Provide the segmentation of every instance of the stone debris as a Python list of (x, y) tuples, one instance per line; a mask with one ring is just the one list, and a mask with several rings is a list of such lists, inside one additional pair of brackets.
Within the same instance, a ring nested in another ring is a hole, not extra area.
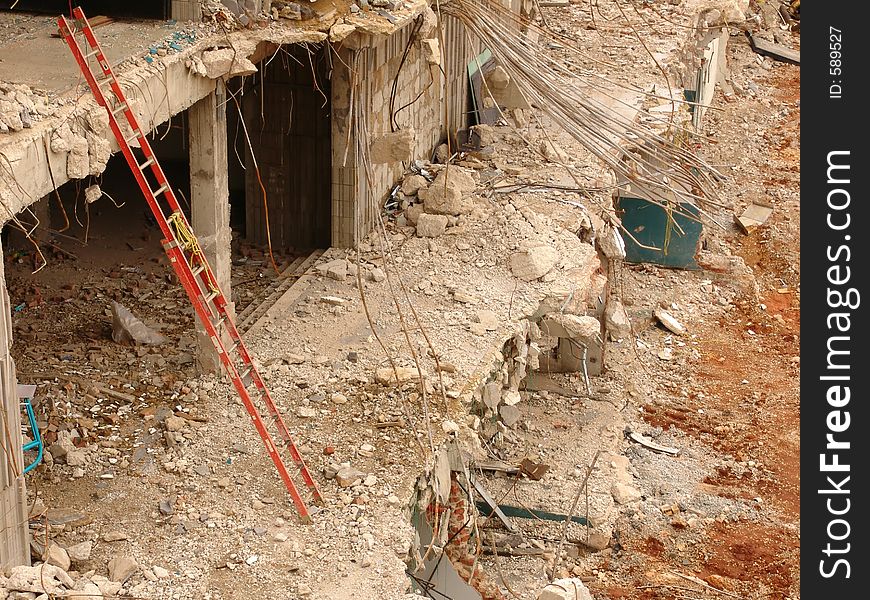
[(210, 50), (203, 52), (201, 60), (205, 70), (205, 76), (211, 79), (228, 78), (239, 76), (253, 75), (257, 72), (257, 68), (243, 53), (236, 49), (230, 48), (223, 48), (216, 50)]
[[(375, 378), (378, 383), (382, 385), (389, 385), (404, 384), (413, 381), (419, 381), (419, 374), (416, 368), (399, 366), (395, 370), (391, 367), (386, 367), (378, 368), (376, 372)], [(424, 378), (427, 376), (424, 372)]]
[(108, 577), (110, 581), (122, 583), (126, 582), (138, 569), (138, 565), (136, 561), (128, 557), (115, 557), (109, 561), (107, 565), (108, 571)]
[(335, 475), (335, 479), (340, 488), (348, 488), (359, 485), (366, 476), (366, 474), (350, 466), (345, 466), (338, 470)]
[(66, 548), (67, 553), (73, 564), (82, 563), (90, 559), (93, 546), (93, 541), (84, 541)]
[(623, 483), (615, 483), (611, 488), (611, 493), (615, 501), (619, 504), (629, 504), (638, 501), (643, 497), (640, 491), (633, 487)]
[(420, 237), (435, 238), (441, 236), (446, 230), (448, 222), (448, 218), (446, 215), (424, 214), (419, 215), (416, 221), (417, 235)]
[(373, 164), (385, 164), (412, 160), (414, 151), (416, 135), (414, 129), (403, 129), (398, 131), (384, 134), (373, 141), (370, 148), (370, 158)]
[(470, 172), (458, 167), (451, 166), (439, 172), (428, 188), (418, 190), (418, 197), (422, 199), (427, 213), (447, 215), (457, 215), (469, 213), (473, 209), (474, 203), (470, 194), (475, 188), (475, 183)]
[(678, 335), (686, 335), (687, 331), (685, 327), (679, 321), (663, 308), (657, 307), (654, 312), (654, 315), (663, 326), (670, 331)]
[(528, 248), (523, 251), (512, 254), (509, 259), (510, 268), (514, 276), (524, 281), (532, 281), (538, 279), (551, 271), (558, 261), (558, 255), (555, 249), (546, 245), (541, 245)]
[(43, 553), (42, 558), (45, 563), (59, 567), (65, 571), (69, 570), (71, 563), (71, 558), (67, 551), (55, 543), (51, 543)]
[(348, 261), (344, 259), (337, 259), (325, 263), (319, 264), (314, 268), (320, 275), (328, 277), (337, 281), (343, 281), (347, 278), (348, 272)]
[(3, 585), (8, 590), (22, 592), (30, 592), (54, 594), (61, 594), (65, 589), (72, 589), (75, 583), (65, 570), (55, 565), (45, 564), (36, 566), (16, 566), (11, 568)]
[(590, 592), (581, 579), (577, 578), (564, 578), (555, 580), (544, 588), (537, 596), (537, 600), (594, 600)]
[(612, 340), (616, 340), (629, 339), (632, 334), (632, 327), (626, 310), (621, 302), (612, 298), (607, 305), (604, 316), (605, 330)]

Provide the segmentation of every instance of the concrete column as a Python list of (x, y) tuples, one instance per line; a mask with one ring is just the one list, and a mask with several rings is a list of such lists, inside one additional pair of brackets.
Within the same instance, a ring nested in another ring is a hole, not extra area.
[[(229, 202), (227, 156), (226, 92), (223, 83), (219, 82), (215, 91), (193, 105), (188, 111), (189, 131), (190, 177), (192, 216), (192, 227), (199, 240), (220, 287), (227, 299), (231, 299), (231, 232), (229, 224), (230, 207)], [(198, 324), (198, 363), (205, 372), (212, 372), (221, 369), (218, 357), (211, 342)]]

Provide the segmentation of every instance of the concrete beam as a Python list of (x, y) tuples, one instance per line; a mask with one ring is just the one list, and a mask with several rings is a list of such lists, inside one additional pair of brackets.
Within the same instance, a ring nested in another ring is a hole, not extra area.
[[(219, 82), (215, 90), (190, 108), (188, 114), (189, 129), (190, 183), (193, 231), (198, 236), (205, 255), (226, 298), (231, 299), (231, 240), (227, 156), (226, 90), (223, 82)], [(207, 372), (218, 372), (221, 366), (213, 345), (199, 322), (197, 326), (198, 360), (200, 367)], [(233, 308), (230, 302), (231, 315)]]
[[(69, 180), (67, 173), (67, 152), (51, 152), (50, 147), (51, 133), (64, 121), (77, 118), (86, 121), (88, 112), (99, 108), (90, 94), (85, 94), (69, 107), (65, 107), (55, 118), (37, 123), (33, 128), (5, 135), (0, 146), (0, 225), (27, 206), (45, 196)], [(183, 60), (167, 64), (161, 70), (140, 68), (119, 78), (143, 130), (150, 131), (215, 90), (216, 81), (191, 73)], [(112, 134), (107, 128), (99, 134), (108, 139), (113, 153), (120, 150)]]

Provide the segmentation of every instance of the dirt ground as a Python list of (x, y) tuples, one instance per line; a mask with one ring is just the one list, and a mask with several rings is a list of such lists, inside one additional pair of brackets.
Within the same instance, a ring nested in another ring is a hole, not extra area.
[[(48, 252), (49, 266), (35, 276), (33, 250), (13, 239), (5, 253), (19, 380), (39, 383), (37, 406), (49, 446), (74, 429), (82, 463), (42, 465), (28, 479), (36, 546), (51, 538), (64, 546), (91, 540), (91, 556), (72, 565), (77, 575), (100, 578), (112, 556), (132, 556), (139, 569), (119, 593), (141, 598), (404, 598), (410, 583), (404, 562), (412, 546), (411, 498), (425, 468), (425, 429), (473, 422), (464, 403), (432, 404), (425, 424), (419, 403), (410, 413), (400, 390), (375, 382), (373, 372), (387, 364), (374, 332), (406, 367), (412, 365), (387, 283), (367, 279), (384, 261), (374, 244), (363, 244), (358, 253), (329, 250), (318, 262), (346, 259), (364, 269), (365, 307), (352, 277), (340, 281), (309, 272), (251, 328), (247, 340), (327, 499), (310, 529), (300, 525), (248, 419), (225, 380), (196, 373), (192, 311), (172, 277), (142, 206), (132, 201), (120, 210), (104, 206), (82, 246), (83, 229), (75, 227)], [(572, 551), (562, 558), (558, 575), (580, 577), (598, 599), (799, 599), (799, 397), (800, 341), (799, 184), (800, 68), (757, 57), (740, 33), (727, 44), (731, 95), (719, 91), (703, 125), (702, 155), (724, 173), (722, 229), (707, 225), (698, 272), (625, 264), (621, 290), (637, 339), (609, 343), (605, 373), (592, 379), (590, 395), (580, 374), (549, 376), (543, 388), (523, 390), (520, 422), (486, 449), (507, 463), (533, 457), (551, 468), (540, 482), (495, 475), (480, 476), (488, 490), (508, 503), (565, 513), (593, 455), (602, 452), (589, 484), (589, 531), (571, 527)], [(452, 401), (476, 377), (522, 315), (533, 312), (547, 284), (519, 284), (504, 263), (526, 235), (555, 242), (586, 210), (552, 200), (589, 201), (570, 192), (492, 194), (489, 185), (480, 185), (474, 214), (450, 227), (442, 237), (426, 241), (394, 218), (388, 225), (404, 284), (442, 359), (453, 367), (446, 382)], [(661, 75), (627, 30), (573, 5), (544, 12), (563, 33), (602, 30), (581, 39), (589, 55), (607, 60), (611, 74), (632, 71), (633, 82), (643, 88)], [(528, 551), (523, 556), (480, 556), (481, 564), (507, 597), (535, 598), (546, 582), (561, 524), (517, 520)], [(506, 127), (498, 128), (495, 161), (476, 170), (481, 183), (505, 160), (517, 174), (513, 180), (571, 184), (560, 166), (545, 163)], [(239, 311), (264, 300), (275, 277), (265, 253), (235, 239), (232, 292)], [(162, 347), (125, 347), (111, 342), (110, 300), (117, 300), (171, 340)], [(771, 202), (775, 211), (765, 224), (746, 236), (731, 221), (752, 201)], [(341, 462), (361, 470), (367, 482), (344, 488), (322, 474)], [(626, 427), (680, 451), (676, 456), (658, 453), (625, 439)], [(667, 332), (652, 316), (655, 307), (666, 307), (689, 331), (684, 337)], [(561, 245), (565, 269), (595, 262), (571, 243)], [(664, 48), (680, 29), (661, 22), (653, 34)], [(476, 331), (481, 310), (494, 311), (500, 324), (491, 330)], [(613, 492), (615, 482), (632, 486), (640, 498), (620, 503)], [(588, 159), (565, 134), (550, 132), (566, 150)], [(142, 228), (140, 237), (114, 238), (119, 225)], [(414, 347), (432, 371), (428, 343), (415, 338)], [(486, 539), (505, 532), (490, 520), (480, 523)], [(535, 142), (544, 136), (534, 123), (523, 131)], [(591, 162), (582, 173), (591, 182), (601, 170)], [(404, 388), (414, 404), (421, 401), (413, 384)], [(283, 266), (297, 257), (278, 257)]]

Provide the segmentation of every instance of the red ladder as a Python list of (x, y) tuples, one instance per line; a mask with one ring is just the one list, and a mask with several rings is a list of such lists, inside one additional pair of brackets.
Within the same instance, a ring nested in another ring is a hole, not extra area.
[[(212, 271), (161, 167), (125, 96), (123, 91), (81, 8), (73, 9), (72, 19), (61, 16), (58, 21), (60, 33), (70, 48), (98, 103), (106, 109), (111, 129), (130, 168), (164, 236), (162, 243), (170, 262), (188, 295), (199, 318), (214, 345), (223, 366), (232, 381), (303, 521), (310, 522), (309, 511), (290, 475), (267, 425), (274, 427), (300, 473), (314, 503), (322, 504), (323, 498), (249, 354), (227, 309), (227, 300), (220, 290)], [(122, 114), (131, 130), (126, 138), (117, 119)], [(141, 162), (134, 154), (130, 144), (137, 140), (143, 155)], [(94, 57), (101, 70), (101, 77), (97, 77), (89, 64)], [(270, 418), (265, 420), (256, 406), (264, 403)], [(151, 186), (146, 175), (148, 168), (156, 181), (156, 189)], [(158, 200), (161, 196), (168, 206), (168, 218)], [(231, 347), (226, 348), (223, 341), (224, 333), (232, 341)], [(86, 46), (79, 46), (78, 34), (83, 34)]]

